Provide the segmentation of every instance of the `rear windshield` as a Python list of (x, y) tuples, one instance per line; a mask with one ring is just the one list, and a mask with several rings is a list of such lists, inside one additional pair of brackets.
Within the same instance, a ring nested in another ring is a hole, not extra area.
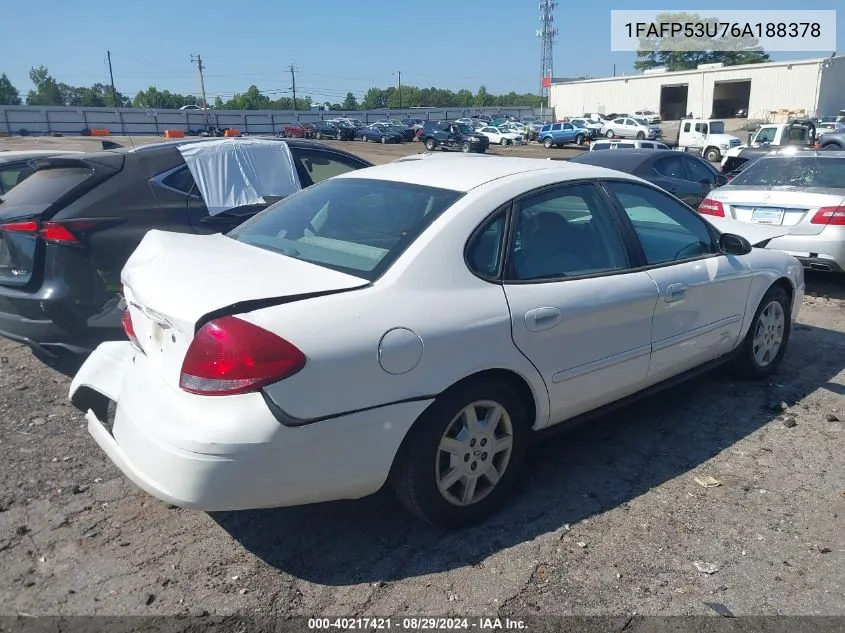
[(464, 194), (459, 192), (413, 184), (357, 178), (341, 178), (327, 180), (299, 192), (271, 206), (227, 235), (238, 241), (373, 281), (384, 272), (415, 239), (440, 215)]
[(783, 186), (845, 189), (845, 158), (838, 158), (806, 156), (807, 157), (776, 157), (757, 160), (746, 168), (731, 181), (731, 185), (764, 186), (774, 187)]
[(15, 187), (1, 198), (6, 205), (36, 204), (49, 204), (55, 201), (88, 178), (94, 172), (90, 169), (73, 167), (75, 168), (54, 168), (37, 170), (34, 174)]

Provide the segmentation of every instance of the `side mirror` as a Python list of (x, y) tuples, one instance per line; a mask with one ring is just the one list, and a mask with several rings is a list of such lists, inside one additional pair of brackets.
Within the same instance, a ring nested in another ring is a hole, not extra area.
[(715, 178), (716, 186), (716, 187), (720, 187), (725, 185), (728, 184), (729, 180), (726, 176), (719, 174), (720, 175), (716, 175), (716, 180)]
[(752, 246), (748, 240), (738, 235), (727, 233), (720, 234), (718, 245), (721, 253), (727, 255), (733, 255), (737, 256), (749, 254), (752, 250)]

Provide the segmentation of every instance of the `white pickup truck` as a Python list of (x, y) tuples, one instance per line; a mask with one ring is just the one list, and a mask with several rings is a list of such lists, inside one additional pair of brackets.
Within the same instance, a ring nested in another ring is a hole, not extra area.
[(676, 145), (676, 149), (684, 151), (694, 151), (702, 156), (710, 162), (719, 162), (724, 154), (733, 148), (741, 145), (741, 139), (725, 133), (725, 122), (717, 120), (689, 118), (681, 120)]
[(811, 121), (793, 121), (789, 123), (765, 124), (750, 134), (746, 144), (736, 146), (725, 152), (721, 161), (722, 171), (730, 171), (746, 160), (738, 159), (748, 159), (780, 148), (797, 146), (802, 147), (811, 147), (815, 141), (817, 134), (815, 124)]
[(812, 133), (809, 126), (792, 123), (781, 123), (777, 124), (764, 124), (751, 134), (746, 144), (735, 147), (725, 153), (722, 162), (723, 166), (728, 158), (739, 155), (740, 151), (748, 147), (782, 146), (789, 145), (801, 145), (810, 144), (810, 137)]

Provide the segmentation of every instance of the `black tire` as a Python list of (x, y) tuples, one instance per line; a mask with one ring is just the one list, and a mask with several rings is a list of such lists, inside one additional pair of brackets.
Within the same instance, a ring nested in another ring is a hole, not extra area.
[(548, 137), (543, 140), (543, 145), (546, 149), (550, 149), (554, 145), (553, 141), (551, 137)]
[(720, 151), (714, 147), (710, 147), (706, 149), (704, 154), (704, 158), (710, 162), (718, 162), (721, 157)]
[(584, 142), (585, 139), (583, 135), (579, 134), (578, 136), (577, 134), (575, 141), (576, 145), (581, 146), (583, 146)]
[[(734, 373), (743, 378), (755, 380), (763, 379), (776, 372), (782, 360), (788, 345), (791, 329), (791, 300), (786, 291), (780, 286), (772, 286), (764, 295), (756, 311), (737, 358), (733, 362)], [(773, 359), (767, 365), (763, 366), (757, 360), (754, 353), (755, 341), (755, 335), (759, 327), (765, 327), (761, 322), (761, 314), (774, 302), (779, 303), (784, 315), (784, 321), (782, 337), (779, 349)]]
[(640, 140), (644, 140), (645, 138), (645, 133), (641, 131), (637, 133), (637, 139)]
[[(503, 381), (471, 381), (446, 392), (423, 412), (406, 438), (396, 458), (389, 478), (391, 486), (401, 503), (414, 515), (441, 528), (452, 529), (478, 523), (498, 510), (509, 496), (518, 481), (525, 454), (531, 423), (527, 418), (524, 405), (512, 387)], [(460, 506), (449, 502), (439, 490), (436, 473), (441, 438), (458, 414), (467, 406), (477, 401), (493, 401), (503, 407), (511, 421), (513, 442), (510, 457), (498, 483), (480, 500), (470, 505)]]
[(614, 138), (614, 134), (613, 130), (608, 130), (605, 134), (606, 138), (610, 139)]
[(468, 142), (463, 142), (461, 146), (461, 151), (464, 153), (470, 153), (471, 151), (471, 144)]
[(434, 151), (436, 147), (436, 143), (434, 139), (433, 138), (429, 138), (425, 140), (425, 146), (428, 151)]

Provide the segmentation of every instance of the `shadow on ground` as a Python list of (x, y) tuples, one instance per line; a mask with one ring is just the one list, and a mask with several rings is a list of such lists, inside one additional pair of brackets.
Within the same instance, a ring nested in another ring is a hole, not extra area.
[(213, 514), (214, 520), (249, 551), (280, 571), (317, 583), (337, 586), (379, 581), (392, 581), (476, 564), (496, 552), (621, 505), (693, 469), (779, 416), (782, 400), (790, 405), (819, 388), (841, 394), (842, 388), (831, 381), (845, 366), (845, 333), (800, 324), (793, 330), (790, 347), (780, 371), (768, 382), (733, 382), (723, 378), (724, 369), (645, 400), (532, 447), (523, 488), (507, 508), (482, 525), (451, 533), (442, 533), (409, 517), (385, 490), (367, 499), (272, 510)]
[(821, 297), (840, 300), (845, 300), (845, 274), (835, 273), (824, 273), (812, 271), (805, 271), (806, 295), (816, 297)]

